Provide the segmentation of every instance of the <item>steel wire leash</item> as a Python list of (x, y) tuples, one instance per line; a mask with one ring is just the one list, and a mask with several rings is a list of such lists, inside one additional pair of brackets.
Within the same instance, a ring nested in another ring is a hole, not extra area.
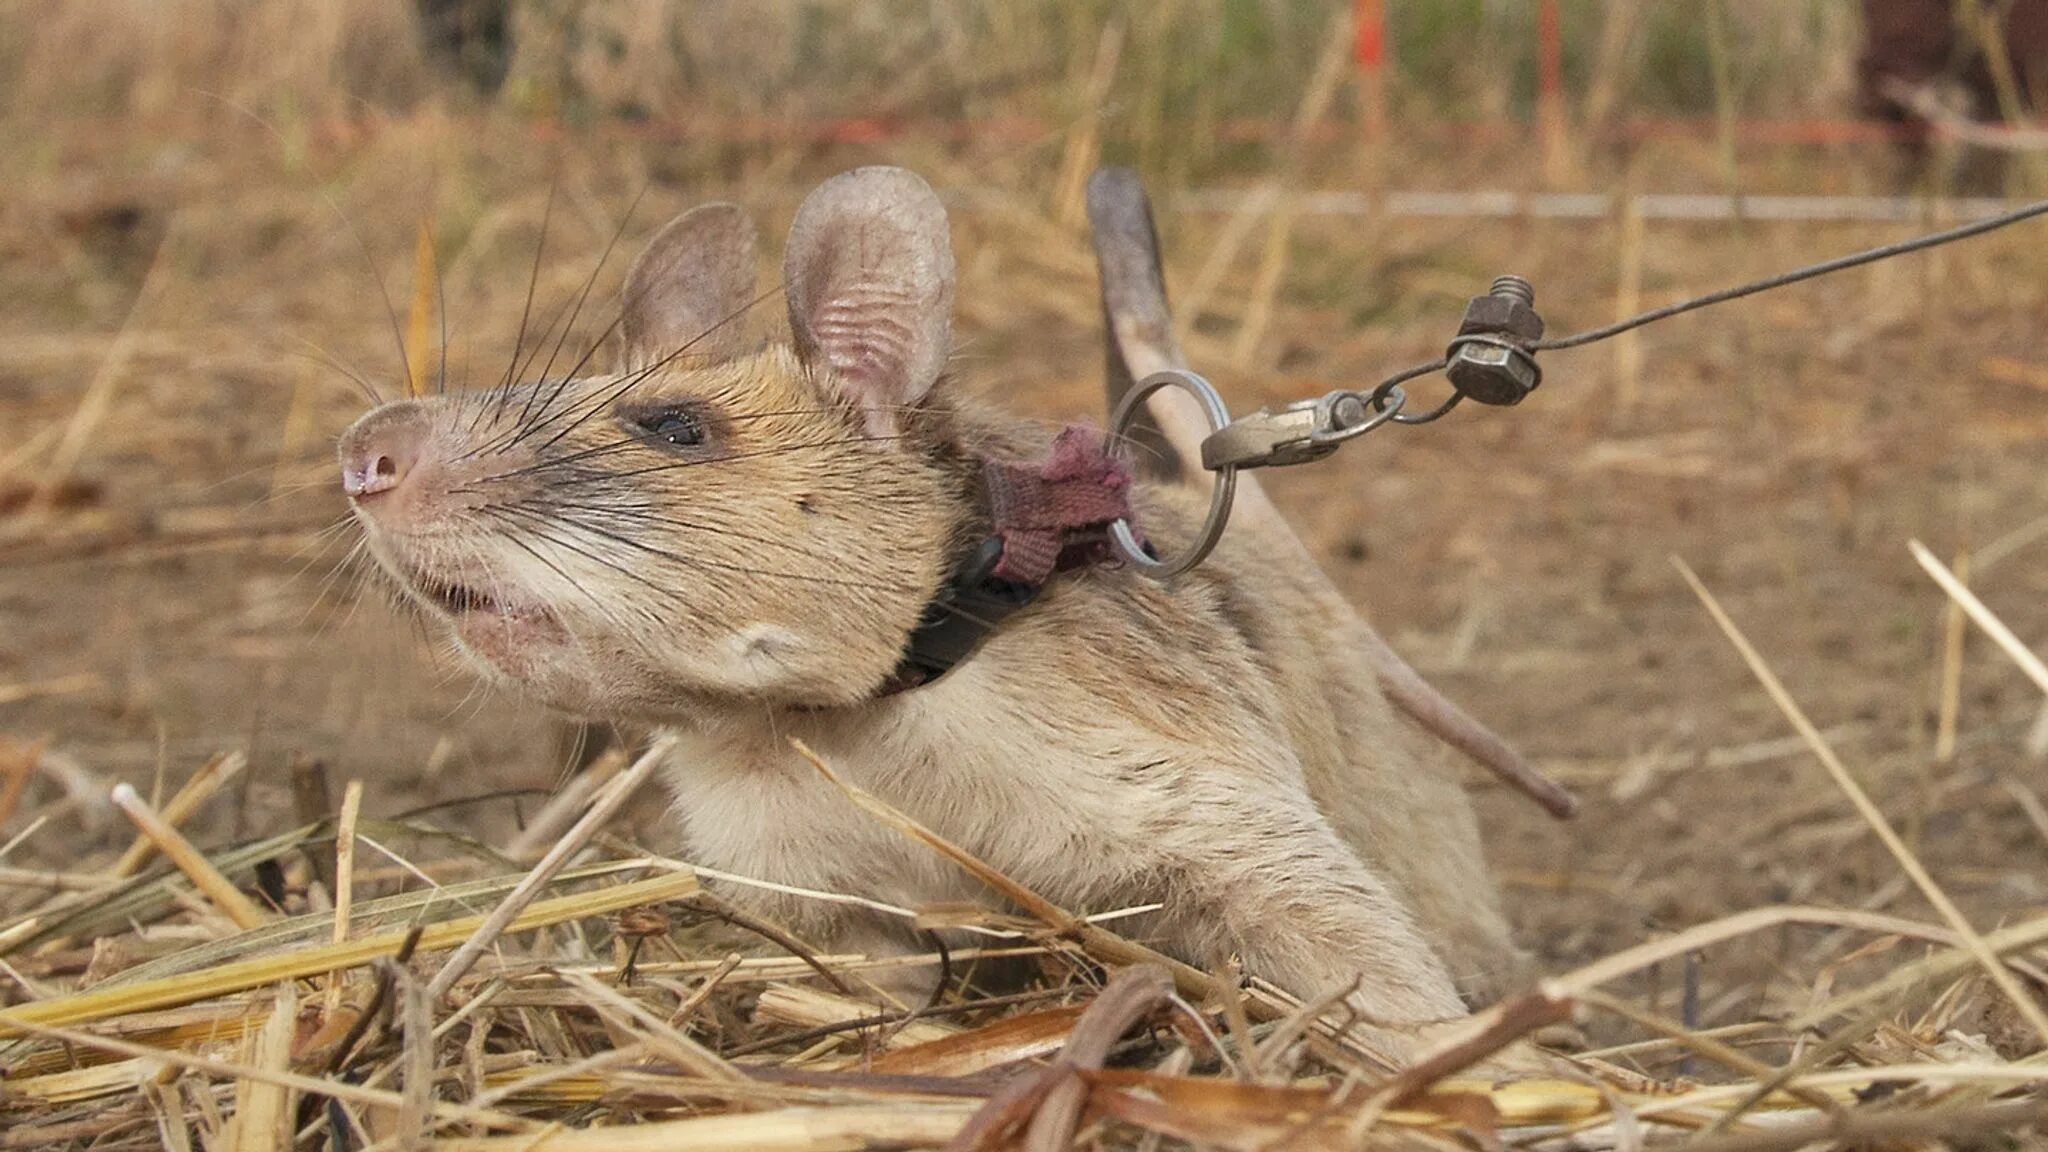
[[(1474, 297), (1445, 356), (1392, 373), (1368, 390), (1341, 389), (1232, 420), (1218, 393), (1202, 376), (1181, 368), (1153, 373), (1128, 390), (1112, 414), (1109, 432), (1113, 442), (1124, 440), (1143, 400), (1165, 387), (1179, 387), (1195, 397), (1212, 429), (1200, 446), (1202, 467), (1216, 474), (1208, 516), (1195, 543), (1180, 555), (1161, 558), (1121, 519), (1111, 525), (1111, 538), (1124, 561), (1161, 579), (1189, 571), (1213, 550), (1229, 520), (1238, 469), (1288, 466), (1322, 458), (1350, 440), (1387, 424), (1424, 425), (1442, 418), (1468, 397), (1491, 406), (1512, 406), (1528, 396), (1542, 381), (1536, 353), (1581, 348), (1678, 315), (1849, 269), (1971, 238), (2048, 214), (2048, 199), (1976, 221), (1848, 254), (1644, 311), (1614, 322), (1561, 337), (1544, 338), (1531, 284), (1517, 275), (1497, 278), (1487, 296)], [(1405, 383), (1438, 372), (1446, 373), (1455, 391), (1428, 412), (1408, 413)]]

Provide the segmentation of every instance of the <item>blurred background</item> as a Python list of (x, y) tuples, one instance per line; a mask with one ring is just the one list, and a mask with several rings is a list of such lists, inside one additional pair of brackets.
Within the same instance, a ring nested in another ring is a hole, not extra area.
[[(531, 291), (531, 329), (578, 356), (600, 337), (630, 253), (675, 212), (714, 197), (748, 204), (772, 237), (818, 179), (861, 162), (913, 166), (949, 199), (961, 264), (956, 368), (971, 385), (1045, 420), (1100, 415), (1101, 330), (1080, 193), (1095, 165), (1133, 164), (1153, 192), (1183, 344), (1239, 411), (1378, 378), (1443, 351), (1467, 299), (1503, 271), (1529, 276), (1554, 333), (1993, 210), (1999, 198), (2048, 194), (2034, 103), (2048, 36), (2041, 5), (1829, 0), (702, 0), (14, 0), (0, 8), (0, 835), (14, 861), (72, 861), (121, 838), (103, 796), (114, 779), (167, 790), (216, 752), (246, 750), (252, 768), (190, 826), (204, 844), (273, 833), (326, 801), (291, 787), (310, 764), (369, 785), (369, 809), (504, 830), (540, 803), (571, 761), (559, 721), (479, 688), (391, 607), (359, 564), (330, 461), (333, 437), (369, 404), (439, 376), (477, 386), (504, 375)], [(2040, 694), (1951, 612), (1905, 551), (1914, 537), (1969, 568), (1980, 594), (2029, 642), (2048, 634), (2044, 225), (2032, 224), (1546, 357), (1547, 381), (1528, 403), (1382, 433), (1268, 482), (1334, 577), (1423, 672), (1589, 799), (1587, 815), (1562, 826), (1473, 775), (1518, 926), (1546, 962), (1559, 966), (1667, 928), (1772, 900), (1909, 908), (1917, 898), (1760, 692), (1668, 562), (1679, 555), (1717, 592), (1956, 898), (1985, 925), (2048, 900)], [(1748, 1017), (1801, 946), (1784, 936), (1744, 942), (1703, 969), (1701, 1023)]]

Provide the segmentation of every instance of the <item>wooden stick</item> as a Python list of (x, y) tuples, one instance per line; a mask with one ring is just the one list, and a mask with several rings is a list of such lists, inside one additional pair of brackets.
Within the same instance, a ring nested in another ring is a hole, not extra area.
[[(1968, 621), (1967, 612), (1959, 601), (1950, 598), (1944, 616), (1943, 657), (1938, 703), (1938, 723), (1934, 757), (1936, 764), (1945, 765), (1952, 763), (1955, 757), (1960, 705), (1960, 695), (1965, 638)], [(1968, 552), (1957, 553), (1953, 569), (1959, 584), (1969, 577), (1970, 560)]]
[(1353, 0), (1353, 57), (1357, 67), (1357, 93), (1364, 140), (1369, 150), (1379, 147), (1387, 139), (1386, 28), (1384, 0)]
[(1537, 0), (1538, 87), (1536, 108), (1542, 166), (1546, 183), (1554, 187), (1567, 183), (1573, 166), (1568, 152), (1569, 138), (1564, 88), (1562, 20), (1558, 0)]
[(123, 811), (146, 838), (189, 878), (210, 903), (240, 928), (247, 931), (267, 924), (270, 918), (217, 869), (197, 848), (144, 801), (128, 783), (115, 785), (111, 793), (111, 802)]
[[(1618, 317), (1632, 316), (1641, 310), (1641, 297), (1646, 241), (1646, 222), (1637, 196), (1622, 197), (1618, 259), (1618, 279), (1615, 308)], [(1625, 419), (1632, 419), (1640, 405), (1642, 354), (1639, 331), (1633, 330), (1616, 337), (1613, 356), (1616, 381), (1615, 402), (1619, 414)]]

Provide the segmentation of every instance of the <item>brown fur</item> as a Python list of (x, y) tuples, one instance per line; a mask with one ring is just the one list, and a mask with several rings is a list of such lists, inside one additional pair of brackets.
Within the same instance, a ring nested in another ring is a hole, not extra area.
[[(953, 561), (983, 532), (977, 458), (1042, 453), (1045, 437), (1028, 422), (966, 403), (940, 375), (953, 271), (943, 215), (923, 182), (895, 170), (865, 169), (826, 184), (798, 215), (787, 272), (798, 344), (706, 360), (629, 347), (642, 372), (490, 394), (406, 402), (371, 413), (343, 438), (345, 474), (399, 477), (356, 501), (374, 553), (419, 603), (451, 623), (460, 649), (490, 677), (573, 712), (671, 725), (685, 735), (669, 774), (687, 858), (733, 873), (913, 906), (983, 895), (961, 872), (860, 813), (790, 749), (800, 736), (850, 778), (1064, 906), (1084, 912), (1162, 901), (1146, 928), (1166, 948), (1202, 965), (1235, 951), (1253, 971), (1305, 995), (1359, 981), (1353, 1002), (1382, 1022), (1414, 1023), (1452, 1016), (1514, 975), (1518, 961), (1484, 868), (1471, 809), (1451, 770), (1393, 717), (1363, 656), (1365, 626), (1320, 575), (1285, 563), (1299, 551), (1258, 523), (1231, 532), (1202, 568), (1169, 584), (1108, 566), (1063, 576), (953, 673), (914, 692), (874, 696)], [(914, 947), (903, 923), (847, 907), (736, 889), (740, 898), (829, 947)], [(633, 332), (700, 330), (734, 284), (698, 274), (699, 287), (628, 295), (665, 301), (666, 318), (628, 317)], [(1200, 497), (1175, 485), (1140, 487), (1142, 526), (1167, 549), (1180, 546), (1200, 521)], [(650, 414), (694, 412), (705, 443), (674, 447), (646, 430)]]

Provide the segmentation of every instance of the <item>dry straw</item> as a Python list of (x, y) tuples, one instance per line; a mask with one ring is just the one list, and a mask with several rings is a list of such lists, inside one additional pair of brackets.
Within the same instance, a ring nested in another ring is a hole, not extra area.
[[(1254, 980), (1242, 988), (1065, 910), (843, 778), (809, 748), (796, 748), (859, 809), (979, 880), (1036, 930), (1027, 942), (988, 952), (1037, 957), (1045, 976), (1026, 994), (993, 996), (957, 982), (981, 950), (882, 959), (814, 954), (784, 932), (755, 938), (750, 958), (690, 925), (704, 895), (686, 866), (623, 852), (601, 833), (621, 804), (669, 751), (662, 743), (599, 787), (588, 809), (525, 874), (422, 892), (393, 907), (354, 866), (334, 873), (357, 893), (354, 919), (400, 911), (404, 926), (364, 930), (322, 912), (227, 935), (168, 963), (0, 1010), (2, 1148), (121, 1136), (142, 1118), (241, 1148), (294, 1148), (342, 1123), (351, 1136), (427, 1149), (632, 1149), (1069, 1148), (1078, 1134), (1110, 1148), (1151, 1147), (1161, 1135), (1227, 1148), (1333, 1148), (1468, 1136), (1512, 1147), (1632, 1148), (1705, 1129), (1704, 1148), (1793, 1147), (1816, 1140), (2016, 1129), (2039, 1119), (2040, 1048), (1998, 1054), (1948, 1023), (1995, 987), (2025, 1014), (2026, 955), (2048, 941), (2048, 917), (1986, 933), (1894, 915), (1821, 908), (1766, 908), (1712, 921), (1561, 974), (1423, 1043), (1415, 1065), (1389, 1074), (1333, 995), (1304, 1006)], [(1914, 939), (1933, 950), (1865, 985), (1835, 993), (1820, 975), (1806, 1015), (1707, 1031), (1670, 1020), (1636, 1001), (1628, 982), (1658, 964), (1792, 924), (1862, 939)], [(1626, 1052), (1686, 1051), (1715, 1070), (1706, 1080), (1653, 1080), (1604, 1054), (1538, 1056), (1529, 1041), (1570, 1017), (1607, 1018), (1653, 1039)], [(865, 971), (938, 966), (956, 975), (943, 999), (908, 1010), (820, 987), (821, 971), (849, 990)], [(217, 924), (208, 906), (164, 902), (152, 919)], [(1788, 714), (1841, 784), (1846, 775), (1787, 699)], [(490, 913), (443, 915), (495, 892)], [(413, 864), (428, 877), (453, 862), (420, 856)], [(1729, 622), (1738, 651), (1758, 660)], [(219, 778), (225, 759), (194, 775)]]

